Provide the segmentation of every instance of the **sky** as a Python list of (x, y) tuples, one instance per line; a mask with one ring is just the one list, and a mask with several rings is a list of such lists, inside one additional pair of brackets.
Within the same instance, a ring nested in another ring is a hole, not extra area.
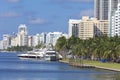
[(0, 39), (2, 39), (3, 34), (10, 34), (17, 33), (18, 31), (18, 26), (21, 24), (26, 24), (26, 27), (27, 25), (29, 35), (33, 35), (38, 33), (47, 32), (53, 32), (57, 31), (65, 33), (68, 33), (68, 23), (69, 19), (79, 19), (83, 16), (88, 16), (93, 17), (94, 13), (94, 1), (92, 0), (0, 0)]

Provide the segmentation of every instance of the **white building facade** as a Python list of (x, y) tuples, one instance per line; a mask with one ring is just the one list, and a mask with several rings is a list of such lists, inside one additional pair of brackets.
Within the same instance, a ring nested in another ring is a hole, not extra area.
[(73, 36), (78, 37), (81, 39), (86, 39), (93, 38), (95, 36), (108, 35), (108, 20), (97, 20), (97, 18), (89, 18), (89, 16), (83, 16), (82, 19), (78, 20), (74, 20), (70, 19), (69, 22), (69, 32), (68, 30), (69, 34), (69, 37)]
[(3, 37), (3, 42), (2, 40), (3, 45), (3, 49), (6, 49), (11, 46), (11, 36), (8, 34), (4, 34)]
[(33, 36), (28, 36), (28, 46), (31, 47), (33, 46)]
[(62, 34), (61, 32), (52, 32), (54, 33), (50, 32), (48, 34), (47, 32), (46, 39), (46, 43), (47, 45), (52, 44), (54, 47), (56, 43), (58, 38), (59, 38), (63, 35)]
[(113, 30), (112, 32), (113, 28), (113, 24), (115, 23), (112, 22), (115, 14), (116, 9), (117, 11), (117, 6), (119, 2), (119, 0), (109, 0), (109, 5), (108, 14), (109, 26), (109, 36), (113, 36)]
[(40, 44), (40, 34), (37, 34), (33, 36), (33, 46), (36, 46)]
[(18, 45), (21, 46), (28, 46), (28, 37), (27, 26), (25, 24), (21, 24), (18, 29), (18, 35), (17, 33), (18, 41)]
[(73, 35), (77, 37), (78, 35), (78, 31), (79, 23), (82, 21), (80, 20), (70, 19), (69, 22), (69, 26), (68, 30), (69, 28), (68, 32), (68, 36), (71, 37)]
[(33, 36), (32, 35), (32, 40), (33, 42), (32, 41), (32, 46), (36, 46), (40, 44), (45, 44), (46, 42), (46, 33), (40, 33), (42, 34), (37, 34)]
[(0, 48), (2, 51), (3, 47), (3, 41), (1, 39), (0, 44)]
[(112, 19), (111, 24), (112, 22), (111, 27), (111, 35), (112, 37), (118, 35), (116, 36), (120, 36), (120, 2), (117, 7), (117, 9), (114, 13), (112, 17)]
[(18, 46), (19, 45), (18, 42), (19, 44), (18, 40), (19, 42), (17, 35), (16, 37), (12, 37), (11, 42), (11, 46)]

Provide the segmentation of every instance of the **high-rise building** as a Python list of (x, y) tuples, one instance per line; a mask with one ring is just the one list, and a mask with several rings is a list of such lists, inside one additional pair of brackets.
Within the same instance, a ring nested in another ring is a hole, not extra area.
[(0, 50), (4, 49), (3, 48), (3, 41), (0, 41)]
[(94, 12), (95, 18), (97, 18), (99, 20), (108, 20), (108, 1), (110, 0), (94, 0)]
[(77, 37), (78, 35), (78, 30), (79, 24), (81, 20), (70, 19), (69, 22), (69, 26), (68, 30), (69, 28), (68, 33), (69, 33), (68, 36), (71, 37), (73, 35)]
[(109, 0), (109, 7), (108, 14), (109, 18), (108, 16), (109, 24), (109, 36), (113, 36), (112, 27), (112, 16), (114, 16), (114, 14), (117, 9), (118, 2), (120, 1), (120, 0)]
[(41, 44), (45, 44), (46, 42), (46, 33), (40, 33), (42, 34), (37, 34), (33, 36), (33, 46), (36, 46)]
[(18, 37), (16, 36), (14, 37), (12, 37), (11, 40), (11, 46), (18, 46), (19, 44), (18, 45), (19, 41), (18, 43)]
[(58, 38), (61, 37), (62, 37), (62, 33), (60, 32), (49, 32), (48, 34), (47, 32), (46, 39), (46, 43), (47, 45), (52, 44), (54, 47), (56, 43)]
[(117, 8), (117, 7), (119, 0), (109, 0), (109, 3), (108, 8), (109, 6), (108, 11), (108, 15), (114, 14), (113, 13)]
[(79, 29), (78, 36), (80, 39), (87, 39), (95, 37), (94, 36), (94, 22), (93, 21), (88, 18), (90, 17), (85, 16), (87, 17), (83, 16), (85, 17), (82, 17), (81, 22), (79, 24), (78, 31)]
[(44, 44), (46, 43), (46, 33), (41, 33), (40, 36), (40, 42)]
[(6, 49), (11, 46), (11, 36), (8, 34), (4, 34), (3, 37), (3, 49)]
[(99, 20), (108, 20), (111, 12), (115, 9), (117, 8), (118, 0), (94, 0), (94, 14), (95, 18), (97, 18)]
[(79, 25), (79, 36), (78, 37), (82, 39), (87, 39), (92, 38), (97, 35), (97, 36), (106, 35), (108, 34), (108, 20), (98, 20), (95, 18), (90, 18), (86, 16), (83, 16), (81, 21)]
[(28, 46), (28, 37), (27, 26), (25, 24), (21, 24), (18, 29), (18, 33), (17, 38), (18, 36), (18, 43), (19, 41), (18, 45), (21, 46)]
[(28, 36), (28, 46), (31, 47), (33, 46), (33, 36)]
[(112, 37), (117, 35), (120, 36), (120, 2), (117, 7), (117, 9), (113, 14), (111, 22), (111, 35)]
[[(72, 34), (73, 29), (74, 30), (72, 27), (68, 27), (72, 29), (68, 29), (71, 30), (71, 32), (69, 30), (70, 33), (68, 34), (73, 35), (78, 35), (75, 37), (79, 37), (81, 39), (86, 39), (93, 38), (96, 34), (98, 36), (103, 35), (107, 35), (108, 33), (108, 20), (98, 20), (95, 18), (90, 18), (87, 16), (83, 16), (81, 20), (76, 20), (76, 22), (75, 21), (75, 19), (74, 22), (75, 23), (76, 23), (77, 23), (78, 27), (78, 31), (77, 29), (78, 32), (74, 34), (73, 32)], [(73, 21), (71, 21), (68, 23), (70, 24), (74, 23), (73, 22)], [(69, 37), (71, 37), (70, 35)]]

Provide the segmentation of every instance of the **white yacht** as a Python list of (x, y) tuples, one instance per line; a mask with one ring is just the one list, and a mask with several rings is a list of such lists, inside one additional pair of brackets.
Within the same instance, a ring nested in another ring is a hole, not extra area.
[(18, 58), (19, 57), (23, 59), (29, 59), (33, 58), (34, 59), (38, 59), (50, 61), (56, 61), (62, 58), (62, 56), (60, 56), (57, 52), (53, 50), (42, 49), (40, 50), (36, 50), (30, 51), (26, 53), (22, 54), (18, 54)]
[(47, 50), (45, 53), (44, 58), (45, 60), (52, 61), (56, 61), (57, 59), (56, 51), (51, 50)]
[(38, 59), (42, 59), (44, 56), (44, 51), (40, 50), (35, 50), (31, 51), (26, 52), (28, 53), (18, 54), (18, 58), (19, 57), (23, 59), (29, 58)]
[(53, 50), (47, 50), (45, 53), (44, 59), (50, 61), (54, 61), (61, 60), (63, 57), (57, 52)]

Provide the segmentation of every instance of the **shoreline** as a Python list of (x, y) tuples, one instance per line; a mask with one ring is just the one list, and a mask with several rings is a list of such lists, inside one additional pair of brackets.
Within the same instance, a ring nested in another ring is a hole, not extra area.
[(103, 67), (95, 66), (95, 68), (100, 69), (107, 70), (111, 71), (120, 72), (120, 70), (119, 69), (115, 69)]
[(68, 63), (70, 62), (66, 61), (60, 60), (59, 62), (65, 63), (70, 65), (71, 66), (82, 68), (93, 68), (106, 70), (118, 72), (120, 72), (120, 69), (116, 69), (103, 67), (91, 65), (83, 64), (84, 65), (76, 64), (72, 64), (72, 65)]

